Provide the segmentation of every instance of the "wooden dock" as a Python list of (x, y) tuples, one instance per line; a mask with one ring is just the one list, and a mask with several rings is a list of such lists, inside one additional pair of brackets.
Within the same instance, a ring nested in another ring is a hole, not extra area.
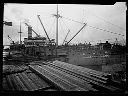
[[(38, 61), (29, 63), (28, 67), (24, 65), (20, 66), (8, 65), (4, 66), (3, 83), (3, 90), (6, 91), (76, 91), (95, 92), (123, 92), (123, 87), (119, 87), (116, 85), (121, 85), (112, 81), (111, 76), (111, 74), (106, 73), (78, 66), (55, 60), (57, 61), (50, 62)], [(7, 68), (9, 70), (4, 70)]]
[(109, 92), (122, 91), (121, 89), (114, 86), (109, 83), (113, 82), (111, 80), (111, 74), (106, 73), (97, 71), (90, 69), (74, 65), (59, 61), (55, 61), (51, 63), (49, 62), (37, 62), (30, 65), (29, 64), (30, 69), (39, 75), (43, 78), (47, 79), (50, 82), (55, 86), (56, 86), (62, 90), (65, 91), (84, 91), (105, 92)]

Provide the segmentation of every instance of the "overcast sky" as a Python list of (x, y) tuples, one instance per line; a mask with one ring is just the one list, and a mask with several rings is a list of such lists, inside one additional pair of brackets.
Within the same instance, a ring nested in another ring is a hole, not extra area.
[[(65, 17), (74, 20), (81, 22), (87, 23), (87, 26), (70, 42), (73, 43), (82, 43), (86, 41), (86, 42), (97, 43), (101, 41), (101, 42), (105, 42), (108, 38), (110, 42), (115, 41), (115, 38), (119, 38), (117, 39), (120, 40), (126, 39), (126, 12), (127, 8), (126, 7), (125, 2), (118, 2), (113, 5), (96, 5), (92, 4), (92, 5), (85, 4), (79, 5), (81, 4), (58, 4), (59, 8), (59, 13), (63, 18), (59, 18), (59, 44), (62, 44), (65, 37), (70, 28), (70, 32), (67, 38), (67, 42), (68, 41), (80, 30), (80, 28), (84, 25), (64, 18), (63, 17)], [(9, 44), (10, 42), (7, 37), (8, 34), (14, 41), (18, 41), (19, 39), (19, 35), (18, 33), (20, 29), (19, 25), (21, 20), (22, 24), (22, 40), (28, 36), (27, 33), (27, 28), (24, 24), (23, 22), (26, 22), (31, 25), (36, 32), (42, 36), (46, 36), (40, 23), (36, 15), (40, 15), (40, 17), (48, 33), (49, 37), (55, 39), (56, 37), (56, 18), (52, 15), (56, 13), (56, 9), (57, 5), (55, 4), (15, 4), (8, 3), (4, 5), (4, 20), (7, 21), (11, 21), (13, 25), (14, 26), (9, 26), (3, 25), (3, 44)], [(112, 32), (124, 35), (125, 36), (122, 36), (110, 33), (111, 32)], [(103, 29), (103, 30), (99, 30), (88, 26), (93, 26), (97, 28)], [(35, 36), (34, 32), (32, 36)], [(108, 30), (106, 31), (102, 31), (104, 30)]]

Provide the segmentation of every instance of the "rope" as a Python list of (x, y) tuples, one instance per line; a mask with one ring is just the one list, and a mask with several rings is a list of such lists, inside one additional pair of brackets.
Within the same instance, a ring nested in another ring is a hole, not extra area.
[(103, 20), (105, 22), (115, 26), (119, 28), (120, 29), (125, 30), (125, 29), (119, 26), (112, 23), (111, 22), (104, 19), (98, 16), (91, 13), (91, 14), (99, 19)]
[(92, 26), (88, 25), (86, 25), (95, 29), (101, 30), (107, 32), (108, 32), (119, 35), (123, 36), (125, 35), (120, 34), (110, 31), (109, 31), (105, 29), (99, 28)]
[[(101, 30), (107, 32), (108, 32), (122, 36), (124, 36), (124, 35), (116, 33), (115, 32), (109, 31), (105, 29), (99, 28), (89, 25), (86, 26), (88, 26), (95, 29)], [(63, 18), (79, 23), (81, 24), (85, 24), (84, 23), (74, 20), (64, 17)]]

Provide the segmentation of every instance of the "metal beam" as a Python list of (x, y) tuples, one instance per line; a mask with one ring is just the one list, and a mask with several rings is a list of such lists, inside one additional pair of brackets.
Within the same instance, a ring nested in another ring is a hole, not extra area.
[(84, 25), (73, 37), (66, 43), (68, 44), (79, 32), (80, 34), (80, 32), (87, 24), (88, 23), (84, 24)]
[(57, 17), (56, 21), (57, 19), (56, 24), (56, 48), (58, 45), (58, 17), (59, 19), (58, 12), (58, 3), (57, 6), (57, 14), (56, 19)]
[(37, 15), (38, 18), (44, 30), (46, 35), (50, 42), (51, 44), (51, 41), (49, 37), (43, 24), (40, 18), (40, 15)]
[(70, 31), (69, 29), (68, 32), (64, 40), (62, 45), (63, 45)]

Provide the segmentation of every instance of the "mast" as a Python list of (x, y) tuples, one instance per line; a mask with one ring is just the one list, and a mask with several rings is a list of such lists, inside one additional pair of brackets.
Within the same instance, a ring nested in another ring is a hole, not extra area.
[(20, 32), (18, 32), (20, 35), (20, 46), (21, 44), (21, 32), (22, 34), (21, 29), (21, 21), (20, 23)]
[(58, 5), (57, 3), (57, 8), (56, 21), (56, 56), (57, 58), (57, 53), (58, 41), (58, 17), (59, 19), (58, 10)]
[(58, 13), (58, 3), (57, 6), (57, 14), (56, 19), (57, 17), (56, 21), (57, 19), (56, 24), (56, 47), (58, 47), (58, 16), (59, 18)]

